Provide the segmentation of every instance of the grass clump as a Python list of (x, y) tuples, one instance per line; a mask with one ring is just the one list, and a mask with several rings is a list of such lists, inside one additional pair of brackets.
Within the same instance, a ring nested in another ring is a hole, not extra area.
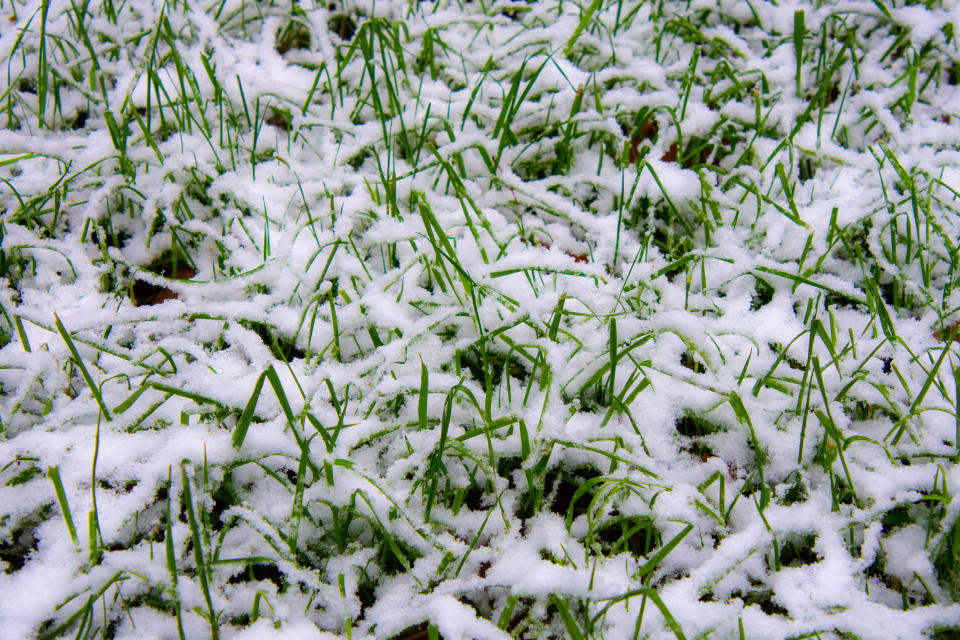
[(223, 637), (324, 632), (350, 638), (818, 637), (881, 637), (869, 625), (884, 610), (883, 637), (953, 638), (960, 594), (960, 532), (952, 489), (960, 453), (960, 187), (951, 102), (960, 58), (950, 4), (690, 5), (667, 2), (211, 2), (41, 2), (38, 8), (13, 0), (0, 27), (5, 76), (0, 82), (0, 556), (0, 616), (11, 638)]

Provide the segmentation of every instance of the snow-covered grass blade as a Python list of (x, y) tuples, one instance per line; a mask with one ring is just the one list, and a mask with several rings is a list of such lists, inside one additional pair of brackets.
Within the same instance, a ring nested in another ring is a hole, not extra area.
[(954, 0), (785, 4), (600, 0), (570, 2), (223, 0), (200, 3), (153, 0), (15, 0), (0, 5), (0, 620), (9, 638), (376, 638), (386, 640), (544, 638), (955, 638), (960, 630), (960, 177), (958, 8)]

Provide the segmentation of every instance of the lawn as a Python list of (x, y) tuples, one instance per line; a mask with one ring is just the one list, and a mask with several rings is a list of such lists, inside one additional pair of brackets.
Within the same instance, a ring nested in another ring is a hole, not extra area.
[(954, 0), (809, 2), (620, 0), (331, 0), (2, 0), (0, 17), (0, 633), (4, 638), (461, 640), (528, 639), (958, 639), (960, 635), (960, 409), (960, 4)]

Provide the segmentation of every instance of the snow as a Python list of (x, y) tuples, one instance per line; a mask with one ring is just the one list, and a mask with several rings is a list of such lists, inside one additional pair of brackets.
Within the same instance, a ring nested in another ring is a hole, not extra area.
[[(6, 639), (38, 637), (75, 617), (57, 637), (178, 638), (176, 606), (187, 638), (211, 636), (210, 606), (221, 638), (388, 638), (430, 625), (445, 639), (568, 636), (556, 599), (560, 597), (582, 627), (612, 599), (642, 587), (653, 589), (688, 638), (779, 638), (834, 633), (866, 638), (922, 638), (960, 625), (956, 580), (941, 568), (958, 519), (957, 344), (935, 337), (957, 321), (960, 165), (956, 119), (957, 2), (890, 7), (890, 20), (874, 2), (642, 4), (604, 3), (572, 44), (585, 7), (572, 3), (294, 2), (311, 45), (281, 53), (275, 41), (291, 15), (288, 4), (228, 2), (208, 6), (127, 0), (118, 19), (58, 0), (46, 4), (47, 81), (58, 79), (42, 110), (38, 98), (41, 2), (12, 3), (0, 22), (3, 109), (0, 118), (0, 451), (0, 614)], [(599, 618), (591, 638), (675, 638), (661, 607), (634, 594)], [(793, 30), (798, 9), (807, 27), (801, 89), (797, 92)], [(136, 306), (129, 291), (148, 286), (168, 294), (162, 304)], [(811, 112), (820, 72), (856, 50), (857, 60), (844, 59)], [(109, 117), (125, 121), (124, 162), (108, 129)], [(349, 15), (358, 30), (345, 42), (330, 23)], [(59, 474), (77, 540), (72, 539), (51, 470)], [(192, 259), (197, 274), (174, 273), (170, 254)], [(616, 546), (620, 527), (655, 528)], [(433, 78), (424, 45), (429, 28), (439, 73)], [(76, 31), (79, 18), (90, 36), (96, 66)], [(700, 23), (699, 35), (683, 32), (680, 17)], [(878, 279), (879, 302), (865, 284)]]

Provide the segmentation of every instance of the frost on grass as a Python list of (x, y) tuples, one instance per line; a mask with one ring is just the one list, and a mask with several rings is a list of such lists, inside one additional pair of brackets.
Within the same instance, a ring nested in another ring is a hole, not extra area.
[(858, 0), (821, 6), (730, 2), (333, 2), (109, 2), (10, 2), (2, 5), (0, 105), (0, 389), (0, 621), (8, 638), (552, 638), (954, 638), (960, 636), (960, 513), (955, 498), (960, 450), (960, 266), (957, 4), (947, 0), (911, 6)]

